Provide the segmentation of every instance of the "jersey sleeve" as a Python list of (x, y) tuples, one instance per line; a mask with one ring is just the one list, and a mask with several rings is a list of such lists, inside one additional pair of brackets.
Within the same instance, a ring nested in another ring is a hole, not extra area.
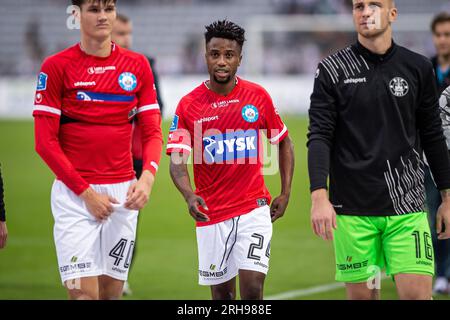
[(35, 96), (33, 116), (40, 115), (55, 117), (61, 117), (61, 111), (63, 92), (63, 67), (61, 63), (58, 63), (57, 59), (53, 57), (49, 57), (42, 63), (41, 70), (38, 76)]
[(267, 136), (271, 144), (277, 144), (283, 140), (288, 134), (288, 130), (287, 127), (282, 120), (277, 109), (276, 109), (270, 96), (267, 92), (264, 92), (265, 98), (265, 104), (264, 127), (267, 131)]
[(186, 124), (185, 119), (183, 112), (184, 108), (184, 103), (182, 99), (179, 104), (177, 108), (170, 127), (167, 147), (166, 154), (169, 155), (172, 153), (179, 153), (190, 154), (192, 150), (192, 142), (191, 135)]
[(307, 145), (308, 149), (308, 169), (310, 181), (310, 192), (323, 188), (327, 190), (327, 179), (329, 174), (331, 147), (334, 136), (337, 116), (335, 94), (333, 90), (335, 81), (321, 64), (319, 64), (316, 74), (313, 91), (310, 99), (309, 118), (309, 130), (307, 135), (308, 139)]
[(426, 65), (423, 69), (421, 81), (422, 85), (422, 93), (421, 102), (416, 112), (417, 129), (419, 129), (420, 139), (433, 176), (437, 186), (438, 190), (450, 189), (450, 162), (442, 126), (442, 122), (439, 111), (439, 103), (437, 87), (435, 80), (435, 74), (431, 62), (427, 61)]
[(89, 185), (76, 170), (63, 151), (59, 142), (59, 119), (45, 115), (37, 115), (34, 117), (35, 131), (35, 147), (36, 151), (41, 157), (57, 177), (59, 179), (70, 189), (76, 194), (79, 195), (89, 187)]
[(143, 81), (140, 89), (137, 93), (138, 101), (137, 110), (138, 114), (146, 112), (149, 113), (160, 113), (160, 108), (157, 99), (156, 87), (155, 86), (153, 74), (149, 63), (147, 59), (143, 56), (141, 56), (142, 73), (140, 81)]

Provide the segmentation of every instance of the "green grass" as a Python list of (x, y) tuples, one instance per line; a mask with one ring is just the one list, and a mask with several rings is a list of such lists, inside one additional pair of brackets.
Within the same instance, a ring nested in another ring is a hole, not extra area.
[[(66, 299), (66, 293), (60, 282), (52, 233), (53, 219), (50, 207), (50, 189), (54, 176), (34, 151), (33, 124), (29, 121), (0, 121), (0, 161), (6, 189), (5, 199), (7, 207), (9, 236), (7, 248), (0, 251), (0, 299)], [(194, 222), (187, 212), (185, 203), (172, 183), (168, 173), (168, 156), (163, 156), (150, 202), (141, 214), (138, 230), (137, 255), (129, 279), (133, 292), (132, 299), (210, 299), (209, 288), (197, 285), (197, 253)], [(271, 267), (265, 286), (265, 296), (334, 282), (334, 255), (332, 245), (314, 236), (310, 228), (309, 215), (310, 207), (306, 159), (306, 140), (307, 118), (285, 117), (291, 137), (295, 144), (296, 166), (290, 203), (285, 216), (274, 224), (271, 254)], [(345, 299), (344, 288), (309, 296), (301, 299)], [(382, 297), (386, 299), (396, 299), (395, 289), (391, 280), (384, 280)], [(273, 196), (279, 192), (279, 175), (266, 177), (266, 182)], [(166, 135), (169, 124), (164, 122), (163, 127)]]

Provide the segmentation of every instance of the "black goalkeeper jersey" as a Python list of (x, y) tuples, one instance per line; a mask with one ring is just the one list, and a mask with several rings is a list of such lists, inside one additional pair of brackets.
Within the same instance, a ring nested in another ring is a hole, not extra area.
[(450, 188), (450, 165), (439, 113), (435, 76), (431, 62), (426, 58), (394, 43), (385, 55), (378, 55), (371, 52), (358, 42), (326, 58), (320, 62), (316, 75), (309, 113), (310, 122), (308, 136), (308, 164), (312, 191), (327, 187), (328, 174), (330, 181), (330, 200), (338, 214), (366, 216), (388, 216), (423, 211), (425, 200), (423, 150), (427, 158), (439, 190)]

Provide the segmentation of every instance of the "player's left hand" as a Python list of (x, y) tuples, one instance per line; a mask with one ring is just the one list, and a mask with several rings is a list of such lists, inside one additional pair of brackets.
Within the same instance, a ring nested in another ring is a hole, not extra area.
[(149, 199), (153, 184), (155, 179), (153, 175), (149, 170), (144, 170), (139, 180), (131, 185), (127, 193), (127, 198), (125, 204), (124, 203), (125, 208), (132, 210), (141, 210), (147, 203)]
[(436, 219), (436, 231), (439, 240), (449, 239), (450, 237), (450, 200), (444, 200), (441, 204), (437, 212)]
[(286, 209), (289, 201), (289, 196), (287, 195), (281, 194), (281, 195), (275, 198), (272, 202), (270, 212), (272, 220), (272, 223), (284, 215)]

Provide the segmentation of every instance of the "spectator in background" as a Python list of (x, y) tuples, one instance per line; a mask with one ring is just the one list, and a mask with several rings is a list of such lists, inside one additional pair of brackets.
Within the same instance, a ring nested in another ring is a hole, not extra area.
[[(112, 40), (120, 46), (127, 49), (131, 49), (132, 45), (132, 36), (133, 28), (132, 21), (126, 16), (122, 14), (117, 14), (117, 17), (113, 27)], [(160, 109), (162, 116), (163, 114), (164, 107), (160, 91), (159, 77), (156, 71), (155, 64), (155, 59), (147, 56), (149, 62), (153, 73), (154, 81), (156, 88), (158, 102), (160, 106)]]
[(28, 22), (26, 28), (24, 35), (25, 48), (23, 57), (17, 65), (17, 70), (18, 74), (24, 75), (37, 74), (39, 70), (41, 63), (45, 56), (45, 52), (41, 35), (40, 30), (40, 25), (38, 21), (33, 19)]
[[(434, 249), (435, 251), (436, 277), (433, 289), (434, 294), (446, 294), (450, 293), (450, 288), (449, 284), (450, 276), (450, 261), (449, 256), (450, 244), (450, 240), (437, 240), (436, 229), (436, 212), (441, 203), (441, 198), (432, 177), (428, 165), (425, 171), (425, 184), (427, 201)], [(431, 29), (433, 36), (433, 40), (436, 50), (436, 56), (432, 58), (433, 65), (435, 71), (438, 88), (440, 95), (450, 84), (450, 14), (444, 12), (435, 16), (431, 24)], [(446, 136), (447, 142), (447, 146), (450, 150), (450, 137)]]

